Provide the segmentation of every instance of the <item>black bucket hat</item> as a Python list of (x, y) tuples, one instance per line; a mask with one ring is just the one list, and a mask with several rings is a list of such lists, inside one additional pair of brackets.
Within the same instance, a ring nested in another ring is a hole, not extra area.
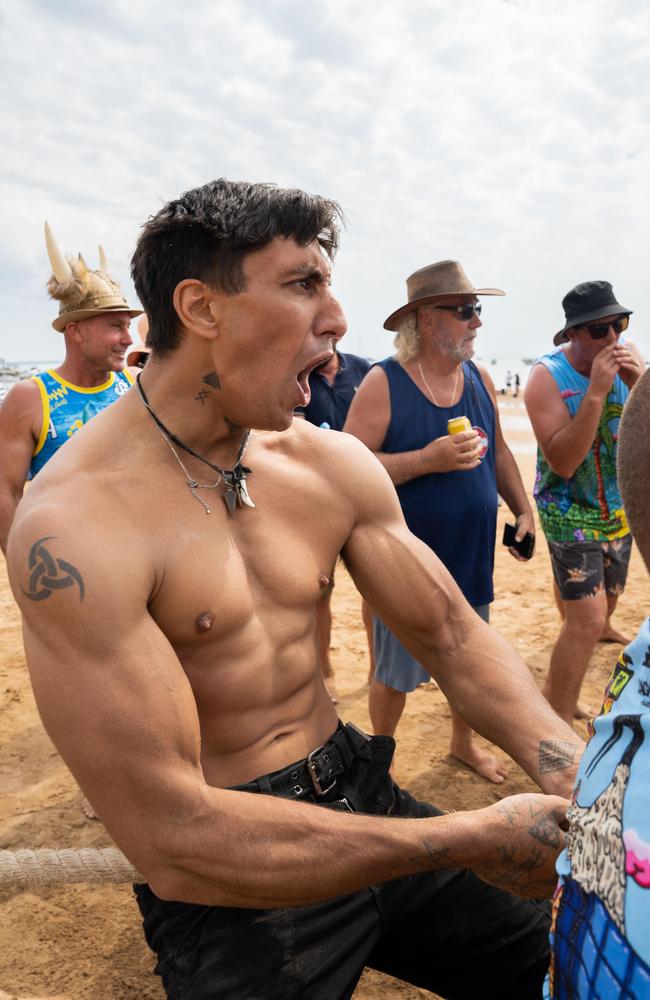
[(554, 335), (554, 342), (556, 346), (568, 340), (567, 331), (573, 328), (606, 316), (614, 316), (631, 315), (632, 311), (618, 303), (613, 292), (612, 286), (609, 282), (597, 280), (578, 284), (566, 295), (562, 301), (566, 321), (564, 328)]

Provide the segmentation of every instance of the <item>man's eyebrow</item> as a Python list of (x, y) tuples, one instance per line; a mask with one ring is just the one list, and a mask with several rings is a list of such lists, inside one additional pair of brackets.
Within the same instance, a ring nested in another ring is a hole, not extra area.
[(310, 263), (306, 263), (302, 265), (296, 265), (290, 268), (285, 274), (286, 277), (301, 277), (323, 282), (330, 282), (332, 274), (330, 270)]

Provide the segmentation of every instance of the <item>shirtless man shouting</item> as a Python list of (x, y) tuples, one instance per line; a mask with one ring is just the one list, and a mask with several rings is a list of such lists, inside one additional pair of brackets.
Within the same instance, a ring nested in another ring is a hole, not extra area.
[[(328, 359), (346, 321), (329, 284), (340, 210), (333, 202), (306, 193), (220, 180), (182, 195), (145, 224), (131, 265), (137, 292), (149, 317), (152, 354), (136, 389), (100, 416), (46, 469), (20, 504), (8, 547), (11, 581), (24, 616), (26, 649), (39, 709), (49, 733), (116, 842), (148, 881), (136, 893), (167, 994), (176, 997), (350, 997), (366, 964), (445, 995), (538, 997), (548, 957), (546, 908), (503, 890), (536, 897), (552, 891), (554, 859), (562, 845), (565, 800), (582, 744), (539, 695), (526, 667), (506, 643), (473, 613), (437, 557), (407, 531), (391, 482), (376, 458), (356, 439), (292, 421), (294, 408), (309, 401), (308, 374)], [(317, 665), (316, 607), (340, 553), (365, 599), (434, 677), (470, 724), (515, 757), (546, 793), (512, 797), (482, 810), (445, 816), (394, 785), (388, 773), (394, 741), (340, 724)], [(131, 538), (127, 560), (118, 539)]]

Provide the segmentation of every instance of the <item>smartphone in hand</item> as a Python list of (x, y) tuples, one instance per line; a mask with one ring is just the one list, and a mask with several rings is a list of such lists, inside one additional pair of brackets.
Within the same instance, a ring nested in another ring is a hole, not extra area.
[(503, 544), (509, 548), (514, 548), (521, 556), (527, 560), (531, 558), (534, 552), (535, 544), (535, 535), (528, 531), (521, 541), (516, 541), (515, 538), (518, 526), (506, 523), (504, 526), (503, 540)]

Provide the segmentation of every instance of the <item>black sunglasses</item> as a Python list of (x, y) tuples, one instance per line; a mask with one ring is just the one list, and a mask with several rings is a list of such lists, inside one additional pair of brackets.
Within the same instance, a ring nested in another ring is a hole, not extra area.
[(629, 322), (629, 316), (622, 316), (615, 320), (607, 323), (584, 325), (576, 329), (585, 329), (593, 340), (603, 339), (608, 334), (610, 327), (614, 330), (615, 334), (619, 334), (623, 332), (628, 328)]
[(480, 317), (482, 309), (482, 304), (478, 303), (466, 303), (461, 305), (443, 305), (435, 306), (434, 308), (445, 310), (453, 313), (458, 318), (464, 321), (468, 321), (472, 319), (474, 315)]

